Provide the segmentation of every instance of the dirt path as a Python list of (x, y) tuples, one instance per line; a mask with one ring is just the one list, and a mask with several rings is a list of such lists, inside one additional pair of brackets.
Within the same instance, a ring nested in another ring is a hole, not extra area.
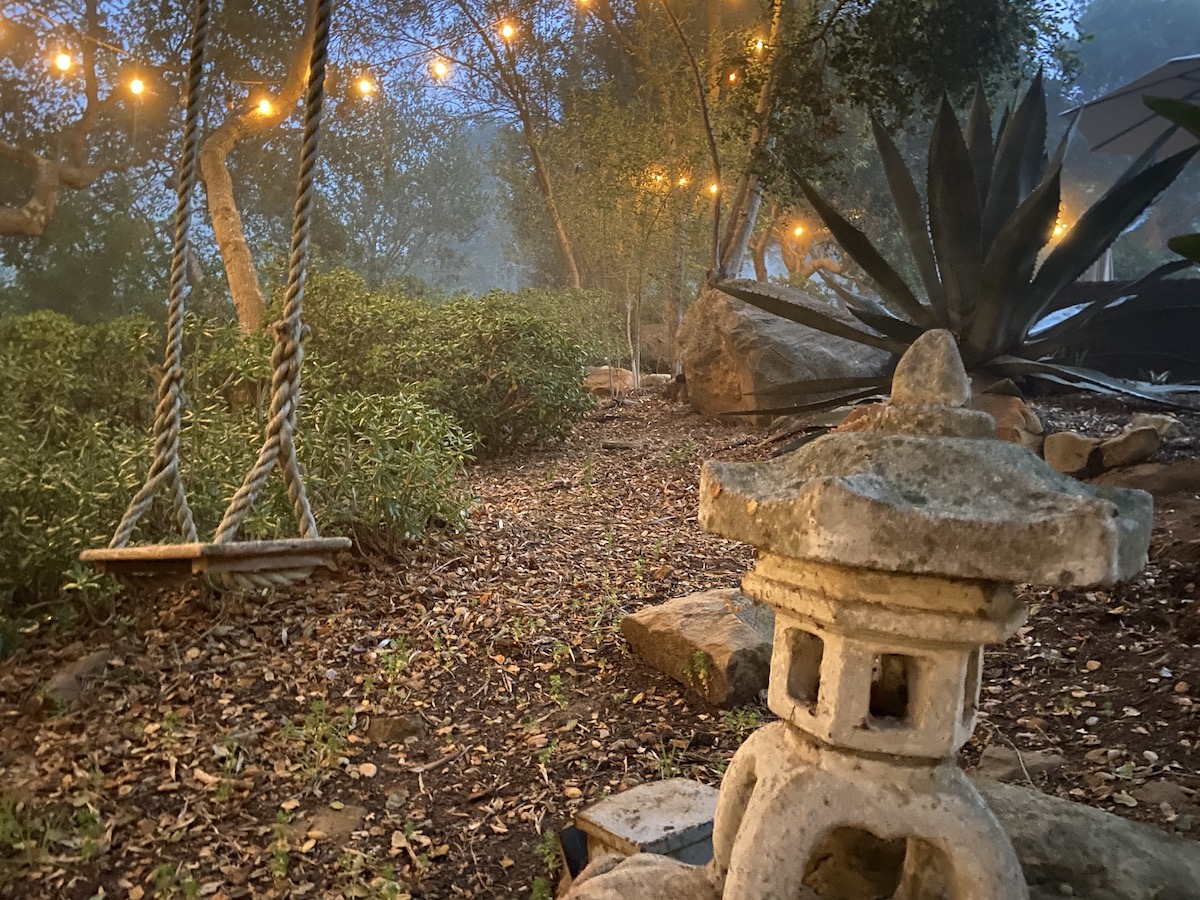
[[(0, 847), (18, 848), (0, 861), (0, 895), (27, 897), (215, 897), (551, 897), (557, 877), (547, 867), (547, 839), (582, 803), (646, 780), (681, 774), (715, 783), (744, 735), (770, 716), (763, 707), (721, 714), (629, 656), (616, 628), (621, 614), (695, 590), (735, 585), (751, 558), (748, 550), (700, 532), (695, 521), (698, 464), (712, 455), (741, 459), (758, 452), (745, 433), (648, 399), (644, 404), (594, 413), (563, 448), (477, 469), (470, 478), (478, 499), (467, 533), (402, 553), (399, 562), (351, 565), (336, 575), (267, 598), (221, 604), (193, 593), (127, 603), (116, 626), (78, 629), (71, 645), (55, 651), (38, 635), (0, 668)], [(1133, 586), (1113, 592), (1036, 593), (1029, 628), (988, 662), (983, 724), (964, 757), (973, 763), (985, 746), (1054, 751), (1065, 759), (1032, 776), (1047, 789), (1170, 828), (1195, 813), (1200, 751), (1194, 696), (1200, 691), (1195, 564), (1164, 563)], [(38, 704), (39, 688), (66, 663), (97, 652), (78, 703), (61, 712)]]

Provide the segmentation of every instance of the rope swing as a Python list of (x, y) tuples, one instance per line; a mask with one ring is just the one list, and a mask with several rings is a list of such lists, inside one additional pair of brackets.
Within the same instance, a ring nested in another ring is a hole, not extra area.
[[(182, 361), (186, 258), (197, 174), (202, 71), (211, 18), (210, 0), (196, 0), (186, 78), (183, 141), (177, 190), (164, 371), (158, 385), (154, 427), (154, 456), (145, 483), (132, 499), (107, 549), (84, 550), (81, 560), (128, 582), (204, 574), (218, 587), (250, 589), (281, 586), (307, 578), (317, 566), (332, 568), (334, 554), (351, 546), (349, 538), (321, 538), (306, 493), (294, 443), (303, 359), (302, 323), (319, 134), (324, 108), (324, 88), (333, 0), (317, 0), (305, 99), (303, 138), (294, 211), (283, 318), (272, 327), (275, 332), (271, 405), (258, 458), (227, 508), (211, 543), (199, 543), (180, 468), (184, 369)], [(275, 466), (279, 466), (299, 530), (299, 540), (235, 541), (242, 523)], [(185, 543), (128, 547), (136, 525), (163, 484), (170, 490), (176, 526)]]

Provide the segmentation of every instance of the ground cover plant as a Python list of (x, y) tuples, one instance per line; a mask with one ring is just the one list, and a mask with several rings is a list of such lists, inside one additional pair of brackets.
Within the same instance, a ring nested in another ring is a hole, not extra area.
[[(1187, 266), (1185, 261), (1166, 264), (1130, 287), (1123, 285), (1047, 327), (1038, 327), (1047, 313), (1062, 305), (1059, 298), (1177, 176), (1197, 151), (1186, 150), (1154, 164), (1149, 150), (1067, 230), (1058, 229), (1065, 136), (1054, 155), (1046, 157), (1046, 101), (1040, 74), (1011, 115), (1005, 112), (998, 134), (993, 133), (992, 114), (982, 89), (977, 91), (964, 131), (946, 98), (938, 111), (928, 154), (926, 196), (923, 201), (910, 172), (881, 122), (873, 118), (875, 136), (899, 220), (920, 279), (922, 298), (900, 273), (904, 267), (888, 262), (857, 227), (828, 203), (807, 181), (800, 182), (806, 197), (827, 228), (878, 288), (879, 300), (838, 289), (863, 328), (841, 322), (817, 309), (791, 301), (782, 289), (737, 282), (722, 283), (721, 289), (762, 309), (852, 341), (899, 353), (928, 328), (948, 328), (955, 336), (968, 371), (993, 380), (1033, 377), (1102, 392), (1140, 393), (1134, 385), (1068, 362), (1065, 356), (1082, 351), (1105, 330), (1125, 332), (1140, 325), (1129, 313), (1141, 313), (1143, 326), (1161, 312), (1151, 289), (1155, 281)], [(830, 404), (886, 388), (887, 377), (850, 379), (793, 385), (794, 395), (842, 391)], [(1152, 350), (1138, 365), (1149, 372), (1170, 369)]]
[[(391, 549), (433, 527), (460, 527), (470, 497), (461, 473), (467, 459), (561, 437), (590, 404), (580, 389), (583, 351), (551, 326), (534, 318), (513, 296), (499, 296), (434, 303), (367, 291), (357, 276), (335, 273), (313, 281), (310, 304), (313, 314), (299, 447), (316, 513), (326, 533), (351, 535), (363, 550)], [(81, 549), (105, 544), (148, 465), (159, 331), (150, 320), (136, 316), (85, 327), (53, 312), (0, 318), (0, 615), (54, 603), (62, 586), (84, 603), (111, 596), (112, 586), (74, 561)], [(201, 528), (212, 528), (255, 457), (270, 385), (269, 338), (261, 333), (243, 334), (234, 323), (191, 317), (187, 333), (187, 409), (183, 439), (183, 472)], [(293, 528), (289, 504), (280, 487), (272, 482), (245, 525), (251, 537), (289, 536)], [(166, 503), (155, 506), (139, 533), (156, 539), (173, 534)]]

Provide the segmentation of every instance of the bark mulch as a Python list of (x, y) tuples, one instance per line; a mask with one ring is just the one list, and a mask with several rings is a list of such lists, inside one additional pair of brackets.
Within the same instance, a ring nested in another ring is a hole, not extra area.
[[(771, 716), (763, 706), (717, 711), (629, 655), (617, 629), (624, 613), (686, 593), (735, 585), (751, 561), (749, 549), (700, 532), (695, 519), (699, 465), (708, 457), (754, 459), (768, 449), (743, 424), (720, 425), (653, 398), (592, 413), (565, 446), (478, 467), (469, 474), (477, 500), (465, 533), (437, 537), (386, 560), (353, 559), (339, 572), (266, 597), (217, 598), (196, 590), (122, 599), (112, 621), (41, 629), (0, 666), (0, 897), (339, 897), (416, 898), (554, 896), (554, 835), (581, 805), (648, 780), (682, 774), (716, 784), (741, 739)], [(981, 725), (963, 760), (973, 764), (988, 746), (1021, 752), (1022, 774), (1044, 789), (1172, 830), (1193, 825), (1200, 785), (1200, 652), (1196, 563), (1158, 558), (1136, 582), (1108, 591), (1029, 591), (1032, 615), (1018, 637), (988, 657)], [(73, 672), (78, 700), (64, 707), (45, 701), (47, 682)]]

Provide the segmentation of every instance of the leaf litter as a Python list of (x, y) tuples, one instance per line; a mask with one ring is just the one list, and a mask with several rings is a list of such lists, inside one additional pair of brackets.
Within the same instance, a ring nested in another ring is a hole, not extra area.
[[(762, 705), (721, 713), (629, 655), (618, 631), (622, 614), (690, 592), (735, 585), (752, 560), (749, 549), (700, 531), (695, 521), (699, 466), (706, 457), (753, 459), (770, 451), (743, 423), (717, 424), (652, 398), (594, 412), (562, 447), (479, 466), (469, 474), (476, 501), (466, 533), (429, 539), (389, 560), (351, 560), (341, 571), (274, 594), (219, 599), (197, 590), (123, 599), (116, 624), (35, 635), (0, 670), (0, 897), (422, 898), (552, 896), (558, 876), (553, 836), (583, 804), (646, 781), (681, 775), (715, 784), (744, 736), (772, 716)], [(1018, 781), (1185, 834), (1200, 811), (1200, 742), (1195, 695), (1200, 686), (1196, 563), (1156, 559), (1138, 580), (1110, 591), (1026, 591), (1032, 615), (1017, 637), (989, 654), (979, 728), (962, 755), (974, 765), (989, 747), (1006, 748), (1019, 760), (1054, 759), (1053, 765), (1017, 765)], [(45, 684), (74, 661), (103, 653), (73, 704), (48, 703)]]

